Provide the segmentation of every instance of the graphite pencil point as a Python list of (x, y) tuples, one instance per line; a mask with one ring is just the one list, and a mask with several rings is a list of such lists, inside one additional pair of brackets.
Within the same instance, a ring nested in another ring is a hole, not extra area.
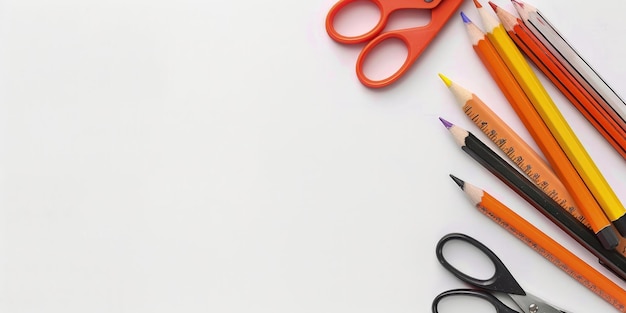
[(449, 175), (456, 184), (462, 189), (463, 189), (465, 182), (457, 177), (451, 174), (449, 174)]

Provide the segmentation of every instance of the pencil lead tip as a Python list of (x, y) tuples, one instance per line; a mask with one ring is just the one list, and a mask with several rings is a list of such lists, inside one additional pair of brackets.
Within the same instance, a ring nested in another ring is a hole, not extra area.
[(446, 120), (441, 117), (439, 117), (439, 119), (442, 123), (448, 130), (450, 128), (455, 125), (450, 122)]
[(473, 0), (475, 7), (479, 9), (483, 7), (482, 6), (477, 0)]
[(464, 188), (464, 186), (465, 182), (457, 177), (451, 174), (449, 175), (456, 184), (462, 189)]
[(452, 83), (452, 81), (448, 78), (442, 74), (440, 73), (438, 74), (441, 79), (447, 87), (450, 87)]
[(515, 0), (511, 0), (513, 4), (514, 5), (518, 6), (522, 8), (524, 7), (524, 4), (522, 2)]
[(460, 14), (462, 18), (463, 22), (467, 24), (473, 22), (464, 14), (465, 13), (461, 11)]
[(490, 6), (491, 6), (494, 11), (497, 11), (498, 10), (498, 6), (494, 3), (491, 1), (488, 2)]

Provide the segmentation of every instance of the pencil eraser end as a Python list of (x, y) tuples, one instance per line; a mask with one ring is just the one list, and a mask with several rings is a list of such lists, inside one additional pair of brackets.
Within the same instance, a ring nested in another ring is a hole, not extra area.
[(608, 226), (600, 230), (596, 235), (599, 240), (605, 249), (610, 250), (614, 249), (619, 244), (619, 240), (618, 236), (612, 227)]

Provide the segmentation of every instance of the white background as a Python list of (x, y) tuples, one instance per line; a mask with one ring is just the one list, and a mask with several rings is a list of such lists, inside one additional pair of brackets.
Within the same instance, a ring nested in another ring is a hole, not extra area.
[[(362, 45), (346, 46), (335, 43), (325, 34), (324, 19), (334, 0), (298, 1), (234, 1), (152, 0), (78, 1), (2, 0), (0, 12), (0, 312), (327, 312), (429, 312), (433, 297), (444, 290), (467, 287), (438, 265), (434, 252), (435, 243), (448, 232), (463, 232), (481, 241), (498, 254), (525, 289), (571, 312), (613, 312), (608, 304), (476, 210), (448, 175), (453, 174), (486, 190), (626, 289), (626, 284), (597, 265), (598, 261), (458, 148), (437, 118), (443, 117), (485, 138), (459, 109), (453, 97), (436, 75), (441, 72), (477, 94), (526, 139), (531, 139), (473, 51), (458, 12), (403, 79), (385, 89), (371, 90), (358, 83), (353, 66)], [(623, 1), (534, 0), (530, 3), (538, 7), (621, 95), (626, 95)], [(540, 74), (549, 92), (621, 200), (626, 201), (626, 163), (555, 88)], [(367, 65), (370, 72), (384, 71), (403, 51), (394, 45)], [(448, 302), (446, 312), (486, 308), (481, 302), (466, 299)], [(425, 24), (425, 14), (396, 14), (402, 23)], [(460, 9), (479, 25), (483, 25), (471, 1), (466, 0)], [(358, 20), (372, 22), (372, 7), (359, 6)], [(508, 0), (494, 2), (514, 13)]]

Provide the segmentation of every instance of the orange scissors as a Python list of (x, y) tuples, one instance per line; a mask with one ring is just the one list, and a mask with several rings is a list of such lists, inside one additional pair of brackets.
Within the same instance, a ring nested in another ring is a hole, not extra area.
[[(370, 88), (378, 88), (386, 86), (394, 82), (404, 74), (416, 60), (443, 27), (464, 0), (369, 0), (378, 6), (380, 13), (380, 19), (374, 28), (362, 35), (350, 37), (339, 34), (334, 27), (334, 20), (336, 16), (345, 6), (358, 0), (339, 0), (330, 10), (326, 19), (326, 30), (330, 37), (337, 42), (345, 44), (356, 44), (368, 41), (358, 57), (356, 65), (356, 73), (361, 83)], [(407, 58), (401, 67), (393, 74), (387, 78), (380, 80), (372, 80), (365, 76), (363, 69), (364, 60), (373, 49), (384, 41), (391, 38), (400, 39), (407, 47)], [(401, 9), (425, 9), (431, 11), (431, 22), (424, 26), (382, 32), (393, 12)]]

